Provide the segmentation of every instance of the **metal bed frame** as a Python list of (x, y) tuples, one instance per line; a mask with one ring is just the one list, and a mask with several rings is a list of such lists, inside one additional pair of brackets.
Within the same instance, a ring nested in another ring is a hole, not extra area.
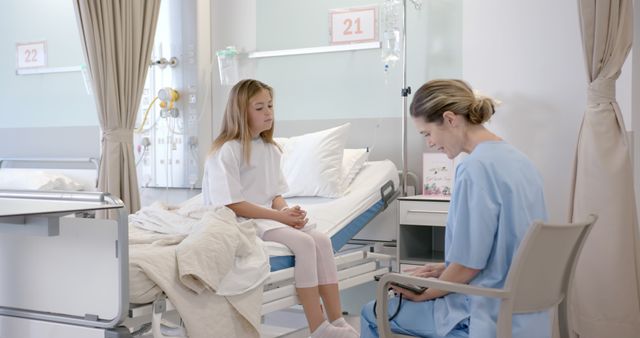
[(90, 163), (94, 166), (96, 170), (99, 168), (99, 160), (93, 157), (89, 157), (85, 158), (82, 157), (78, 158), (61, 158), (53, 157), (49, 158), (45, 157), (40, 158), (36, 157), (27, 157), (23, 158), (15, 157), (7, 157), (5, 158), (0, 158), (0, 169), (6, 162), (19, 162), (52, 163)]
[[(86, 192), (53, 192), (0, 190), (0, 250), (5, 257), (10, 256), (17, 262), (0, 262), (0, 271), (3, 275), (0, 285), (0, 324), (3, 334), (14, 337), (51, 335), (54, 331), (61, 337), (102, 337), (121, 338), (130, 337), (127, 330), (119, 325), (126, 319), (128, 311), (128, 236), (127, 211), (122, 201), (106, 193)], [(68, 274), (82, 268), (83, 272), (101, 274), (100, 270), (106, 269), (116, 273), (102, 284), (84, 284), (78, 288), (80, 282)], [(116, 209), (118, 213), (117, 220), (103, 220), (68, 217), (81, 211)], [(113, 250), (113, 252), (94, 256), (83, 248), (84, 239)], [(117, 297), (96, 305), (93, 301), (100, 299), (100, 291)], [(28, 263), (28, 269), (22, 269), (19, 263)], [(77, 310), (85, 305), (87, 312)], [(109, 287), (105, 290), (101, 289), (105, 285)], [(100, 230), (91, 235), (94, 229)], [(59, 302), (62, 297), (66, 302)]]

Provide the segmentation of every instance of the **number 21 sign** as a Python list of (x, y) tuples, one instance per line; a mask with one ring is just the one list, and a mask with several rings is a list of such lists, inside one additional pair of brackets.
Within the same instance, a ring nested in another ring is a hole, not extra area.
[(16, 48), (17, 66), (18, 69), (40, 67), (47, 67), (47, 60), (46, 41), (39, 41), (41, 42), (24, 43), (20, 43), (16, 44)]
[(359, 8), (336, 9), (330, 10), (329, 15), (330, 38), (331, 44), (356, 43), (375, 41), (378, 40), (377, 31), (377, 7), (357, 7)]

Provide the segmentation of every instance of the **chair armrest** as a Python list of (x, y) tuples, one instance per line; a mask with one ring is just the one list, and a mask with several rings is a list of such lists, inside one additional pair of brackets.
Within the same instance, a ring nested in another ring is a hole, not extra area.
[(412, 284), (418, 286), (426, 287), (440, 290), (458, 293), (496, 298), (507, 298), (511, 295), (509, 291), (502, 289), (479, 287), (470, 285), (451, 282), (440, 280), (436, 278), (424, 278), (413, 276), (394, 273), (384, 274), (380, 281), (380, 285), (384, 283), (387, 288), (389, 283), (394, 282), (405, 284)]
[(505, 289), (486, 288), (444, 281), (434, 278), (422, 278), (413, 276), (403, 275), (395, 273), (389, 273), (382, 276), (378, 284), (376, 292), (377, 310), (377, 317), (376, 319), (380, 336), (383, 337), (402, 337), (391, 333), (387, 314), (388, 312), (388, 301), (389, 303), (388, 290), (391, 282), (394, 282), (432, 288), (445, 291), (497, 298), (506, 298), (510, 297), (511, 293)]

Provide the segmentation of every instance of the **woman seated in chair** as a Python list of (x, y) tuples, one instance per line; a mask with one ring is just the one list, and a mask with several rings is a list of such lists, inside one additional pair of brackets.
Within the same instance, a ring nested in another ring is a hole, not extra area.
[[(545, 221), (547, 217), (541, 177), (525, 155), (483, 126), (494, 114), (493, 100), (485, 97), (476, 97), (468, 84), (459, 80), (433, 80), (425, 84), (415, 93), (410, 109), (415, 126), (426, 139), (427, 145), (453, 159), (462, 152), (470, 154), (457, 166), (446, 228), (445, 245), (445, 263), (428, 264), (410, 271), (414, 276), (438, 278), (442, 280), (492, 288), (503, 288), (508, 271), (517, 249), (529, 226), (535, 220)], [(495, 337), (499, 300), (429, 289), (419, 295), (394, 286), (397, 296), (390, 301), (389, 313), (380, 315), (396, 316), (390, 322), (391, 330), (398, 333), (422, 337), (473, 337), (484, 338)], [(551, 336), (549, 312), (513, 315), (513, 337), (529, 337), (542, 338)], [(361, 315), (361, 337), (378, 337), (374, 301), (363, 307)]]

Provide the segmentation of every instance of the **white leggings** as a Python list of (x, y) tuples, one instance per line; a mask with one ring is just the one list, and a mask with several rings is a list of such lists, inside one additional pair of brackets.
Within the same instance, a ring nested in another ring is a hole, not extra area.
[(338, 283), (337, 272), (333, 255), (333, 249), (330, 239), (324, 234), (315, 230), (303, 231), (290, 227), (273, 229), (266, 231), (263, 235), (263, 240), (277, 242), (285, 245), (295, 254), (295, 263), (294, 276), (297, 289), (298, 288), (314, 287), (319, 285), (334, 284)]

